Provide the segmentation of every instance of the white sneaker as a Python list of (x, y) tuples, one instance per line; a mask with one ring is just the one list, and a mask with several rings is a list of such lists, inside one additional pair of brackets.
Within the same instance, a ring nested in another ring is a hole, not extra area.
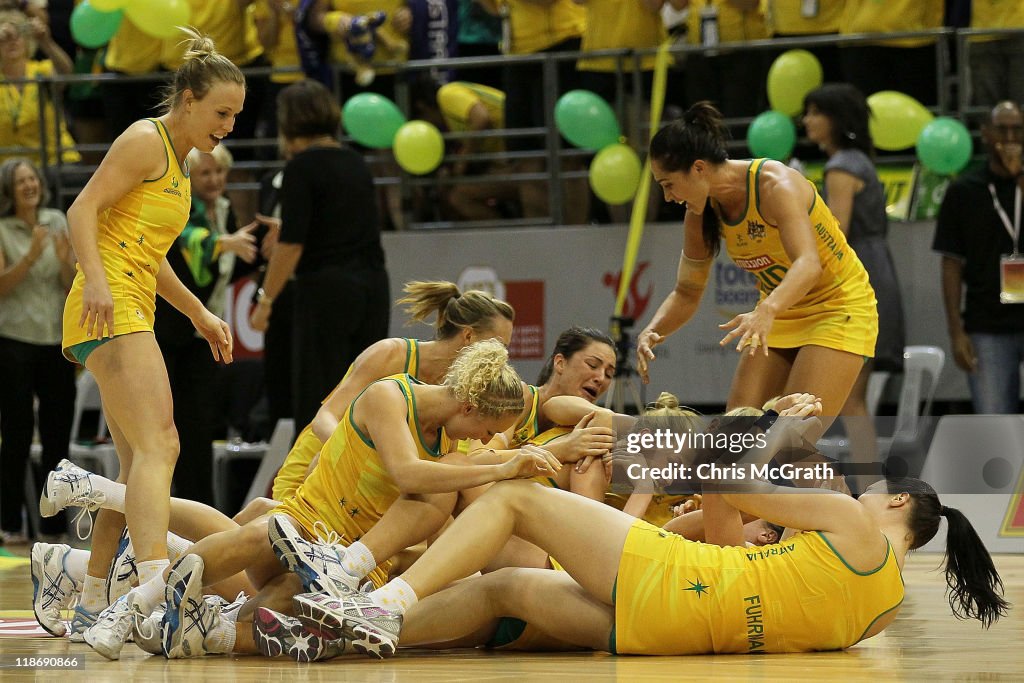
[(106, 500), (106, 494), (93, 490), (89, 472), (64, 459), (48, 475), (40, 497), (40, 514), (44, 517), (51, 517), (69, 506), (81, 507), (83, 511), (75, 517), (76, 531), (81, 539), (88, 538), (88, 532), (84, 536), (79, 527), (82, 517), (88, 516), (91, 530), (91, 512), (99, 508)]
[(292, 601), (298, 618), (306, 628), (312, 631), (339, 634), (348, 641), (351, 649), (373, 658), (382, 659), (392, 656), (397, 648), (403, 619), (402, 615), (381, 608), (374, 604), (367, 594), (354, 593), (339, 599), (325, 593), (296, 595)]
[(163, 654), (162, 639), (162, 623), (166, 608), (165, 604), (161, 603), (156, 606), (150, 616), (135, 622), (132, 633), (134, 641), (141, 649), (150, 654), (158, 655)]
[(98, 653), (111, 660), (117, 660), (125, 642), (132, 633), (136, 619), (142, 621), (145, 617), (135, 605), (135, 593), (128, 593), (106, 608), (98, 617), (96, 623), (84, 632), (85, 641)]
[(347, 573), (342, 566), (345, 549), (336, 533), (330, 532), (325, 540), (321, 535), (321, 542), (316, 543), (306, 540), (298, 531), (287, 516), (281, 515), (271, 515), (268, 525), (268, 533), (272, 548), (278, 558), (287, 569), (298, 574), (306, 592), (324, 592), (340, 597), (359, 590), (359, 579)]
[(167, 658), (179, 658), (198, 657), (207, 654), (205, 642), (207, 636), (220, 622), (220, 610), (207, 604), (202, 593), (203, 585), (202, 575), (204, 566), (202, 558), (194, 554), (187, 554), (178, 560), (172, 567), (165, 590), (166, 608), (162, 626), (163, 652)]
[(132, 588), (139, 585), (139, 581), (134, 550), (126, 527), (123, 531), (106, 580), (106, 592), (108, 604), (112, 604), (123, 595), (127, 594)]
[(84, 634), (90, 627), (96, 623), (99, 613), (90, 612), (80, 605), (74, 607), (74, 612), (72, 620), (70, 624), (69, 641), (73, 643), (81, 643), (85, 642)]
[(33, 586), (33, 612), (38, 623), (53, 636), (60, 637), (67, 633), (67, 627), (61, 616), (61, 610), (70, 607), (80, 592), (81, 588), (66, 571), (64, 562), (71, 548), (65, 544), (55, 544), (37, 543), (32, 546), (31, 557), (31, 575)]

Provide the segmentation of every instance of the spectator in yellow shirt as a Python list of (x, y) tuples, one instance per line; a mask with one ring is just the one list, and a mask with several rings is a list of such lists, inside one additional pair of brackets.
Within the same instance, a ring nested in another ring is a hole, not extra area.
[[(834, 36), (838, 34), (840, 21), (846, 0), (765, 0), (765, 15), (769, 31), (773, 38), (804, 38)], [(817, 57), (823, 68), (825, 82), (837, 82), (843, 80), (838, 46), (833, 44), (805, 48)]]
[[(972, 104), (991, 107), (1004, 99), (1019, 103), (1024, 102), (1024, 33), (991, 40), (980, 38), (970, 43), (969, 52)], [(1024, 3), (1012, 0), (973, 0), (970, 27), (974, 29), (1024, 29)]]
[[(845, 80), (850, 82), (866, 95), (883, 90), (896, 90), (916, 98), (925, 106), (937, 104), (936, 61), (935, 40), (926, 38), (888, 40), (852, 45), (841, 48), (840, 53)], [(917, 31), (940, 28), (944, 19), (944, 3), (939, 0), (847, 0), (840, 21), (840, 34), (885, 33)]]

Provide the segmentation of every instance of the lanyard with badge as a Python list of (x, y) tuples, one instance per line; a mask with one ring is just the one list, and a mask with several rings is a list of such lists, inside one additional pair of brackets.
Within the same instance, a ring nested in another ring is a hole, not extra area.
[(1007, 232), (1010, 236), (1013, 248), (1011, 254), (1000, 256), (1000, 303), (1024, 303), (1024, 256), (1019, 253), (1019, 241), (1021, 225), (1022, 191), (1019, 185), (1015, 185), (1014, 202), (1014, 219), (1012, 224), (1002, 204), (998, 199), (994, 185), (990, 183), (988, 187), (993, 201), (993, 206)]

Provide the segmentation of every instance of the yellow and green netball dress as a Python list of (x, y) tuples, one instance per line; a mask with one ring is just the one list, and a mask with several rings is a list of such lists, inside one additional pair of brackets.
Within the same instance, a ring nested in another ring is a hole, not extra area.
[[(878, 328), (876, 299), (865, 268), (847, 242), (835, 218), (816, 191), (808, 212), (822, 266), (821, 276), (803, 298), (776, 317), (769, 335), (768, 346), (774, 348), (796, 348), (808, 345), (817, 345), (873, 358)], [(778, 227), (769, 224), (760, 213), (759, 176), (766, 159), (751, 160), (747, 175), (747, 199), (745, 213), (734, 223), (720, 217), (722, 234), (729, 256), (736, 264), (757, 278), (762, 301), (781, 283), (792, 263), (783, 246)]]
[(610, 650), (625, 654), (772, 653), (843, 649), (859, 642), (878, 618), (901, 605), (904, 593), (902, 576), (890, 546), (883, 561), (873, 571), (861, 572), (852, 569), (820, 532), (803, 532), (781, 543), (753, 548), (719, 546), (695, 542), (638, 520), (629, 531), (619, 565), (615, 594), (615, 623)]
[[(153, 330), (156, 292), (156, 276), (165, 256), (185, 226), (189, 213), (191, 201), (190, 181), (187, 171), (179, 166), (173, 145), (162, 122), (154, 119), (148, 119), (157, 129), (163, 142), (167, 164), (165, 174), (154, 180), (148, 180), (137, 186), (98, 216), (97, 243), (113, 300), (114, 336)], [(78, 344), (95, 341), (79, 323), (83, 305), (82, 297), (85, 281), (80, 266), (76, 266), (77, 272), (64, 309), (62, 347), (68, 359), (74, 359), (68, 349)]]
[[(353, 419), (353, 410), (359, 411), (358, 398), (350, 404), (337, 429), (324, 445), (318, 463), (309, 476), (276, 511), (292, 516), (312, 537), (316, 536), (315, 523), (319, 521), (340, 535), (342, 545), (347, 546), (356, 541), (376, 523), (400, 495), (399, 489), (385, 467), (371, 439), (357, 427)], [(425, 460), (437, 460), (440, 456), (441, 431), (424, 436), (420, 431), (412, 385), (423, 384), (409, 374), (398, 374), (376, 381), (397, 383), (405, 397), (407, 406), (407, 425), (415, 441), (419, 458)], [(369, 577), (378, 588), (386, 582), (388, 565), (385, 561)]]
[[(310, 423), (299, 435), (274, 479), (272, 495), (274, 500), (282, 501), (290, 497), (305, 479), (311, 463), (324, 445), (314, 433)], [(405, 338), (406, 358), (403, 372), (414, 378), (418, 378), (419, 360), (419, 340)], [(343, 383), (352, 372), (351, 364), (342, 380)]]

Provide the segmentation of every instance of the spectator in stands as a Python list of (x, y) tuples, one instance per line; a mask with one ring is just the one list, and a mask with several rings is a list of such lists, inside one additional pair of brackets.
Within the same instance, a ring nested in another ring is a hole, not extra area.
[[(504, 127), (504, 114), (505, 94), (501, 91), (481, 84), (459, 81), (434, 89), (435, 107), (447, 130), (456, 133), (467, 133), (500, 130)], [(492, 182), (455, 183), (449, 186), (446, 197), (448, 206), (460, 220), (497, 220), (504, 215), (499, 209), (499, 203), (518, 201), (520, 188), (515, 184), (496, 179)], [(493, 137), (474, 138), (466, 137), (455, 141), (453, 150), (457, 160), (450, 170), (455, 177), (506, 174), (512, 172), (509, 163), (497, 159), (486, 161), (468, 161), (458, 158), (474, 154), (500, 154), (506, 150), (503, 138)]]
[[(839, 51), (845, 80), (852, 83), (867, 95), (883, 90), (896, 90), (912, 96), (926, 106), (937, 104), (936, 63), (935, 40), (927, 38), (909, 38), (856, 44), (844, 47)], [(884, 3), (873, 0), (846, 0), (840, 23), (840, 34), (883, 33), (919, 31), (941, 28), (944, 16), (944, 4), (936, 0), (888, 0)]]
[[(576, 51), (580, 50), (586, 19), (585, 9), (573, 0), (555, 0), (541, 4), (530, 0), (479, 0), (486, 9), (507, 22), (504, 34), (508, 37), (502, 46), (504, 54), (519, 55)], [(545, 104), (546, 89), (555, 87), (554, 97), (577, 87), (578, 82), (574, 64), (569, 60), (556, 61), (557, 84), (546, 84), (542, 63), (512, 65), (505, 68), (505, 125), (509, 129), (545, 127), (548, 119)], [(572, 200), (565, 203), (567, 211), (563, 221), (570, 224), (584, 222), (589, 212), (589, 191), (584, 180), (565, 182), (563, 192), (572, 196)], [(524, 215), (528, 218), (548, 216), (547, 183), (526, 182), (521, 184), (520, 195)], [(543, 138), (518, 136), (509, 138), (506, 144), (509, 151), (516, 152), (540, 150), (544, 148)], [(527, 159), (514, 162), (513, 169), (518, 172), (541, 172), (546, 164), (542, 159)]]
[[(667, 0), (642, 0), (638, 3), (624, 3), (617, 0), (576, 0), (586, 7), (586, 21), (581, 48), (584, 52), (614, 49), (650, 49), (658, 47), (668, 36), (661, 17), (661, 10)], [(617, 99), (617, 80), (616, 73), (619, 69), (627, 75), (623, 83), (626, 93), (632, 92), (633, 79), (629, 77), (634, 67), (633, 57), (618, 59), (611, 57), (597, 58), (582, 58), (577, 63), (580, 86), (599, 95), (614, 106)], [(644, 72), (642, 100), (649, 102), (655, 57), (652, 53), (640, 60), (640, 69)], [(644, 112), (631, 112), (630, 120), (645, 121)]]
[(153, 73), (155, 80), (133, 80), (121, 79), (105, 82), (102, 86), (105, 113), (110, 139), (116, 138), (137, 120), (158, 115), (160, 95), (156, 85), (163, 82), (168, 74), (160, 66), (164, 41), (156, 39), (140, 30), (126, 15), (108, 45), (103, 60), (103, 69), (108, 73), (124, 76), (140, 76)]
[(395, 97), (394, 71), (378, 66), (385, 62), (404, 62), (408, 57), (410, 32), (412, 15), (404, 0), (316, 0), (309, 18), (309, 26), (312, 30), (327, 34), (331, 41), (331, 62), (349, 67), (341, 73), (341, 97), (344, 99), (364, 89), (381, 94), (391, 99)]
[[(811, 38), (837, 35), (844, 6), (846, 0), (767, 0), (766, 18), (770, 34), (775, 38)], [(843, 80), (838, 46), (833, 44), (805, 48), (817, 57), (823, 68), (825, 82), (831, 82)]]
[(285, 87), (278, 99), (278, 124), (292, 157), (285, 167), (281, 191), (282, 222), (280, 236), (272, 254), (251, 321), (254, 330), (266, 330), (274, 300), (294, 273), (293, 359), (292, 364), (294, 415), (296, 424), (309, 424), (317, 412), (321, 402), (361, 350), (387, 335), (390, 310), (389, 284), (380, 237), (380, 226), (373, 189), (373, 178), (361, 154), (337, 142), (340, 114), (335, 97), (319, 82), (308, 80)]
[[(300, 62), (296, 44), (294, 16), (296, 10), (295, 5), (287, 0), (256, 0), (250, 7), (259, 40), (271, 65), (276, 70), (299, 69)], [(270, 104), (275, 101), (278, 93), (289, 84), (304, 79), (301, 71), (273, 73), (268, 80), (267, 100)], [(277, 135), (276, 114), (270, 111), (261, 123), (258, 137), (276, 139)], [(270, 154), (260, 156), (274, 157)]]
[[(215, 2), (207, 0), (188, 0), (191, 7), (190, 25), (213, 40), (219, 52), (241, 69), (270, 67), (270, 63), (260, 43), (253, 15), (247, 9), (253, 0), (234, 0)], [(269, 78), (265, 75), (246, 74), (246, 91), (245, 106), (236, 118), (231, 137), (227, 143), (238, 161), (248, 161), (256, 156), (254, 148), (240, 144), (256, 139), (260, 122), (273, 114), (273, 103), (268, 98)], [(232, 204), (241, 222), (246, 223), (253, 219), (255, 212), (255, 198), (252, 192), (230, 190)], [(177, 38), (164, 41), (161, 63), (164, 68), (173, 71), (181, 64), (186, 43)], [(229, 180), (233, 183), (254, 182), (256, 178), (251, 171), (237, 168), (232, 171)]]
[[(247, 264), (255, 260), (257, 248), (253, 234), (255, 223), (239, 230), (230, 201), (224, 195), (226, 180), (233, 158), (224, 146), (218, 145), (211, 154), (192, 150), (188, 157), (192, 187), (192, 206), (186, 227), (167, 255), (168, 262), (182, 283), (217, 317), (224, 319), (229, 283), (248, 273), (239, 260)], [(173, 480), (177, 496), (213, 505), (212, 476), (212, 444), (217, 426), (224, 421), (218, 400), (220, 380), (224, 370), (211, 356), (207, 341), (197, 333), (191, 321), (163, 299), (158, 297), (154, 332), (165, 362), (172, 392), (175, 424), (183, 426), (179, 430), (180, 453)]]
[[(81, 157), (74, 147), (75, 143), (62, 120), (59, 127), (56, 126), (53, 98), (57, 91), (53, 90), (45, 91), (41, 100), (39, 90), (40, 84), (32, 81), (55, 73), (70, 74), (74, 66), (67, 54), (53, 41), (47, 24), (37, 16), (31, 18), (18, 10), (2, 10), (0, 14), (0, 67), (3, 71), (0, 83), (0, 97), (4, 101), (0, 111), (0, 147), (25, 147), (24, 152), (0, 154), (0, 160), (24, 155), (37, 164), (49, 166), (57, 164), (57, 146), (54, 141), (59, 138), (61, 150), (60, 160), (64, 163), (77, 163)], [(46, 132), (47, 147), (44, 159), (40, 129), (40, 115)], [(47, 59), (34, 60), (37, 48), (43, 52)], [(26, 83), (11, 82), (28, 78)], [(45, 105), (40, 113), (40, 100)]]
[(951, 346), (956, 364), (967, 373), (975, 412), (981, 414), (1005, 414), (1018, 412), (1020, 367), (1024, 357), (1024, 307), (1001, 300), (1003, 257), (1020, 251), (1021, 198), (1024, 181), (1022, 174), (1022, 143), (1024, 139), (1024, 118), (1017, 103), (1005, 101), (996, 105), (982, 126), (982, 138), (988, 153), (988, 163), (965, 172), (951, 182), (940, 208), (933, 248), (942, 255), (942, 288)]
[[(873, 358), (867, 359), (841, 411), (854, 462), (873, 463), (877, 458), (877, 437), (867, 404), (867, 386), (872, 371), (901, 372), (905, 341), (904, 320), (899, 283), (887, 241), (888, 225), (885, 190), (878, 177), (872, 158), (874, 148), (868, 124), (870, 112), (864, 95), (850, 84), (827, 84), (810, 92), (805, 98), (803, 122), (809, 139), (820, 147), (829, 158), (825, 166), (823, 197), (849, 243), (866, 269), (877, 300), (879, 330)], [(860, 480), (858, 490), (862, 491), (871, 481)]]
[(1022, 29), (1021, 33), (1015, 35), (972, 39), (969, 48), (971, 75), (971, 93), (973, 105), (991, 106), (1002, 100), (1024, 102), (1024, 3), (1001, 0), (972, 0), (971, 29)]
[[(458, 56), (463, 57), (499, 57), (501, 53), (499, 47), (501, 41), (502, 29), (501, 19), (487, 11), (483, 5), (475, 0), (458, 0)], [(501, 67), (496, 65), (482, 67), (460, 68), (456, 76), (460, 80), (473, 82), (497, 89), (503, 88), (503, 77)]]
[[(267, 437), (280, 419), (289, 419), (293, 417), (292, 379), (291, 365), (292, 349), (292, 328), (294, 287), (293, 280), (288, 280), (275, 297), (263, 339), (264, 382), (267, 408)], [(261, 258), (270, 260), (280, 229), (283, 170), (275, 169), (265, 175), (260, 184), (258, 219), (270, 218), (268, 231), (261, 241)], [(281, 152), (286, 162), (292, 158), (287, 144), (283, 144)], [(265, 265), (259, 281), (262, 287)]]
[[(726, 117), (755, 116), (767, 107), (765, 81), (769, 64), (765, 51), (718, 51), (714, 56), (689, 55), (686, 64), (689, 101), (710, 100), (720, 103), (720, 109)], [(691, 0), (689, 4), (688, 41), (692, 44), (712, 48), (728, 44), (768, 38), (768, 31), (759, 0)]]
[[(42, 451), (42, 469), (47, 472), (68, 455), (75, 400), (75, 368), (63, 360), (61, 349), (61, 321), (67, 290), (73, 278), (75, 257), (70, 246), (66, 216), (59, 210), (44, 208), (48, 198), (47, 185), (39, 169), (26, 158), (13, 158), (0, 165), (0, 379), (0, 469), (3, 473), (0, 489), (0, 537), (6, 545), (28, 541), (22, 529), (25, 475), (36, 423), (33, 402), (39, 399), (38, 422)], [(43, 520), (41, 533), (54, 538), (67, 531), (62, 514)]]

